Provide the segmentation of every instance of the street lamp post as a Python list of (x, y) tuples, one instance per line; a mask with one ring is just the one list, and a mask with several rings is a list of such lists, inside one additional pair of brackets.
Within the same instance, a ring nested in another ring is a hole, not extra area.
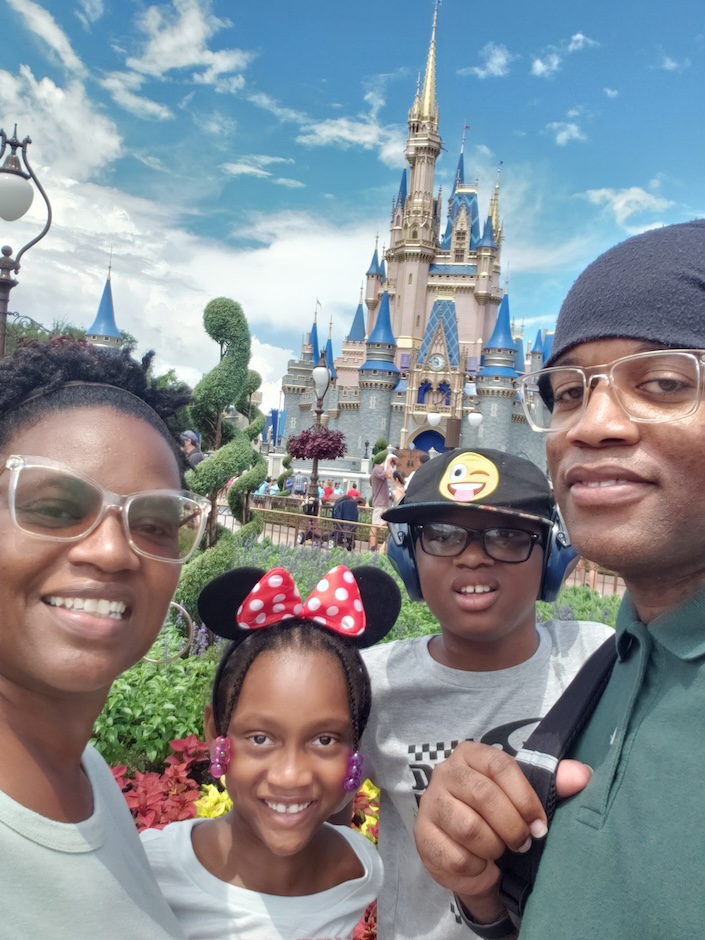
[[(328, 390), (330, 383), (330, 373), (327, 366), (324, 354), (322, 352), (319, 362), (312, 371), (313, 386), (316, 397), (316, 407), (314, 413), (314, 422), (316, 427), (320, 427), (323, 410), (323, 399)], [(312, 468), (308, 492), (309, 499), (318, 497), (318, 456), (313, 456), (312, 461)]]
[(10, 292), (18, 283), (14, 276), (20, 269), (20, 262), (24, 253), (45, 236), (51, 226), (52, 212), (49, 200), (27, 159), (27, 148), (31, 141), (29, 135), (20, 142), (18, 138), (16, 125), (12, 138), (8, 138), (4, 131), (0, 128), (0, 161), (9, 147), (10, 151), (0, 169), (0, 217), (9, 222), (15, 221), (23, 216), (31, 206), (34, 194), (30, 179), (42, 195), (47, 208), (47, 220), (42, 231), (23, 246), (13, 259), (13, 250), (9, 245), (2, 246), (0, 262), (0, 359), (5, 355), (8, 310)]

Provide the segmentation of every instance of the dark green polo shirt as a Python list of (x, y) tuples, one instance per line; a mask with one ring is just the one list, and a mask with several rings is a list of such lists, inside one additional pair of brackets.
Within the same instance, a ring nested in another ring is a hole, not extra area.
[(705, 593), (700, 593), (646, 626), (639, 620), (627, 595), (622, 603), (617, 622), (618, 663), (602, 698), (571, 756), (589, 764), (595, 772), (585, 791), (560, 805), (551, 827), (537, 880), (522, 926), (520, 940), (688, 940), (705, 936)]

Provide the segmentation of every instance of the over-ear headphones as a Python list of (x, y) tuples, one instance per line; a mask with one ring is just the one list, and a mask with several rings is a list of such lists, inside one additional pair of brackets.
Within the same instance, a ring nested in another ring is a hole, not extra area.
[[(578, 556), (570, 541), (557, 507), (552, 512), (551, 529), (544, 550), (541, 580), (537, 600), (552, 602), (556, 600), (564, 579), (574, 566)], [(389, 521), (388, 558), (402, 580), (410, 599), (414, 601), (424, 600), (417, 569), (414, 544), (410, 524), (403, 522), (396, 523)]]

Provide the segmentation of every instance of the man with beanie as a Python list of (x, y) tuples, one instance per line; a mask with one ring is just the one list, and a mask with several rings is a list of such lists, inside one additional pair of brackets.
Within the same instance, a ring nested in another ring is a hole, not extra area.
[[(548, 460), (555, 491), (572, 540), (581, 555), (622, 574), (628, 590), (619, 612), (616, 635), (618, 659), (605, 690), (568, 756), (582, 763), (563, 761), (557, 771), (558, 796), (573, 796), (558, 806), (521, 927), (521, 939), (672, 940), (702, 936), (705, 913), (703, 886), (702, 780), (705, 775), (705, 508), (705, 409), (703, 401), (705, 350), (705, 220), (656, 229), (626, 241), (599, 257), (577, 280), (561, 308), (550, 360), (542, 371), (523, 377), (521, 393), (529, 423), (547, 436)], [(474, 744), (462, 744), (435, 774), (417, 821), (417, 846), (429, 870), (445, 887), (471, 896), (506, 846), (515, 851), (545, 833), (546, 815), (514, 759)]]
[[(432, 635), (382, 644), (363, 653), (372, 684), (372, 709), (362, 744), (366, 774), (381, 790), (379, 849), (385, 866), (385, 882), (378, 900), (378, 940), (463, 940), (468, 931), (460, 902), (434, 883), (424, 870), (413, 843), (413, 826), (419, 802), (436, 767), (461, 740), (482, 740), (513, 755), (570, 681), (584, 661), (613, 631), (600, 623), (536, 621), (536, 600), (554, 596), (575, 553), (557, 540), (554, 499), (546, 476), (527, 459), (490, 449), (464, 450), (458, 448), (419, 466), (403, 499), (383, 514), (389, 525), (388, 557), (400, 574), (412, 600), (425, 600), (440, 629)], [(472, 915), (494, 922), (498, 907), (490, 884), (486, 903), (476, 904)]]

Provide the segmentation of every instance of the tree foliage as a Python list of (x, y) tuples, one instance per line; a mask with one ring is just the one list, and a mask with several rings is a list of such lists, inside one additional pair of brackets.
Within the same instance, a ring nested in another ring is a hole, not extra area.
[[(220, 344), (221, 358), (219, 364), (200, 380), (194, 391), (194, 403), (191, 408), (192, 422), (201, 432), (204, 448), (216, 451), (187, 474), (187, 483), (194, 491), (211, 498), (212, 508), (206, 543), (212, 548), (216, 541), (217, 499), (232, 479), (227, 496), (229, 506), (234, 515), (241, 516), (248, 493), (259, 485), (266, 476), (266, 461), (251, 445), (264, 426), (264, 416), (258, 407), (252, 403), (251, 397), (261, 384), (261, 376), (249, 367), (251, 340), (249, 328), (242, 307), (233, 300), (221, 297), (209, 302), (204, 311), (204, 326), (210, 337)], [(226, 409), (243, 414), (250, 424), (243, 430), (222, 419)]]

